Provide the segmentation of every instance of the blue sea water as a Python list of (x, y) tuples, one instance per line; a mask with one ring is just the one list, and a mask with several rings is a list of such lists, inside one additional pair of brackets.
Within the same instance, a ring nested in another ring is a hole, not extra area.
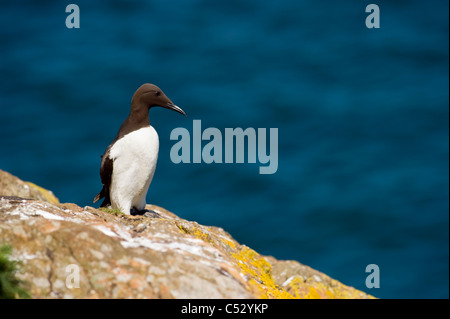
[[(144, 82), (156, 83), (178, 105), (187, 112), (188, 117), (160, 108), (150, 110), (150, 118), (160, 137), (160, 150), (157, 170), (147, 198), (148, 202), (165, 207), (183, 218), (224, 228), (241, 243), (279, 259), (294, 259), (321, 271), (340, 281), (381, 298), (449, 298), (449, 37), (448, 1), (376, 1), (380, 9), (380, 29), (368, 29), (365, 24), (367, 3), (362, 1), (250, 0), (229, 0), (75, 1), (80, 9), (80, 29), (69, 29), (65, 26), (67, 1), (0, 1), (0, 168), (54, 191), (61, 201), (89, 205), (101, 187), (99, 175), (100, 157), (127, 115), (132, 94)], [(170, 158), (170, 149), (176, 143), (169, 138), (173, 128), (182, 127), (192, 131), (193, 119), (201, 119), (203, 128), (278, 128), (278, 171), (271, 175), (259, 175), (259, 164), (173, 164)], [(380, 288), (366, 288), (367, 264), (377, 264), (380, 270)]]

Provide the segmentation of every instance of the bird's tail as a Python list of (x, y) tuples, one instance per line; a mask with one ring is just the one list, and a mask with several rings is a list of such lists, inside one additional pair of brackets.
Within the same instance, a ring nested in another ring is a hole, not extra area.
[(98, 193), (94, 199), (93, 203), (97, 202), (99, 200), (104, 197), (105, 197), (105, 190), (103, 187), (101, 191), (99, 192), (101, 193)]
[(94, 203), (101, 199), (101, 198), (105, 198), (100, 206), (101, 207), (106, 207), (111, 205), (111, 203), (109, 195), (109, 190), (106, 190), (105, 187), (103, 187), (99, 194), (97, 194), (93, 201)]

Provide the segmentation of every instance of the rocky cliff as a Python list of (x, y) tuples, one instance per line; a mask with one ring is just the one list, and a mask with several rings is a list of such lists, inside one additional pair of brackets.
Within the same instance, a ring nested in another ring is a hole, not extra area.
[(52, 193), (32, 183), (26, 183), (6, 172), (0, 170), (0, 246), (6, 244), (12, 247), (12, 258), (20, 262), (20, 271), (16, 274), (33, 298), (374, 298), (295, 261), (281, 261), (271, 257), (261, 255), (247, 246), (240, 244), (221, 228), (201, 225), (181, 218), (158, 206), (148, 205), (147, 209), (155, 212), (140, 216), (130, 216), (109, 210), (101, 210), (90, 207), (80, 207), (71, 203), (60, 203)]

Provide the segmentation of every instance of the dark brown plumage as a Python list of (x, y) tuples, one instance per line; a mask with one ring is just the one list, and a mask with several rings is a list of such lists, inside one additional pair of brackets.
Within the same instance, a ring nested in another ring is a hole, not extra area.
[(114, 167), (114, 162), (110, 155), (110, 151), (113, 145), (119, 140), (128, 134), (139, 129), (150, 126), (149, 116), (149, 108), (158, 106), (173, 110), (186, 116), (186, 113), (180, 108), (172, 103), (172, 101), (164, 94), (160, 88), (152, 84), (144, 84), (136, 90), (131, 101), (131, 107), (129, 115), (122, 124), (115, 138), (107, 148), (105, 152), (101, 157), (100, 175), (103, 188), (96, 196), (94, 199), (94, 203), (103, 198), (105, 198), (103, 203), (99, 206), (104, 207), (111, 205), (110, 190), (112, 175)]

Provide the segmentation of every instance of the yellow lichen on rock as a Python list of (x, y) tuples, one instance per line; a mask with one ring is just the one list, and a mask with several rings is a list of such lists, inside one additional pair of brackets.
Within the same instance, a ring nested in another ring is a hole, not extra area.
[(22, 197), (22, 198), (39, 200), (49, 202), (53, 204), (58, 204), (59, 202), (58, 198), (50, 191), (33, 183), (23, 181), (17, 177), (7, 172), (0, 169), (0, 195), (7, 196), (13, 196)]
[[(292, 260), (278, 260), (273, 257), (261, 255), (254, 250), (237, 242), (232, 236), (220, 227), (207, 226), (183, 219), (159, 206), (149, 204), (145, 208), (156, 213), (151, 217), (143, 215), (133, 216), (112, 211), (79, 206), (71, 203), (62, 203), (49, 191), (32, 183), (22, 181), (9, 173), (0, 170), (0, 241), (14, 247), (14, 258), (23, 262), (24, 268), (21, 278), (30, 284), (30, 292), (33, 298), (268, 298), (272, 299), (313, 298), (374, 298), (363, 292), (343, 284), (312, 268)], [(80, 271), (80, 289), (71, 290), (64, 286), (67, 265), (77, 265)]]
[(274, 276), (281, 282), (281, 286), (289, 293), (297, 298), (306, 299), (373, 299), (374, 297), (367, 294), (352, 287), (343, 284), (318, 271), (294, 261), (278, 261), (274, 259), (270, 259), (274, 264)]
[[(175, 223), (181, 233), (201, 240), (207, 244), (221, 251), (239, 272), (246, 289), (258, 298), (265, 299), (311, 299), (374, 298), (352, 287), (347, 286), (311, 268), (294, 261), (278, 261), (272, 257), (265, 257), (245, 245), (241, 245), (220, 228), (204, 226), (194, 222), (190, 222), (183, 220), (176, 220)], [(274, 275), (272, 264), (279, 268), (279, 264), (284, 264), (288, 269), (292, 269), (295, 274), (288, 278), (279, 275), (278, 269)], [(301, 277), (298, 273), (305, 275)]]
[(31, 182), (25, 182), (27, 185), (39, 191), (47, 200), (49, 202), (53, 204), (58, 204), (60, 203), (57, 197), (50, 191)]
[(295, 297), (288, 293), (284, 289), (277, 285), (276, 285), (271, 273), (272, 267), (269, 262), (255, 251), (243, 245), (240, 248), (239, 252), (231, 254), (236, 261), (236, 265), (240, 268), (242, 275), (249, 278), (248, 282), (253, 290), (255, 290), (259, 294), (259, 298), (278, 299), (291, 299)]

